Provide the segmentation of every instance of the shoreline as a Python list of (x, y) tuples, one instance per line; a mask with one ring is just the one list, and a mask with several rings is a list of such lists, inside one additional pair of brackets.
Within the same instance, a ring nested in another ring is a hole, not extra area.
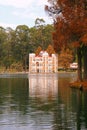
[(8, 72), (0, 73), (0, 78), (4, 78), (13, 77), (17, 77), (15, 76), (19, 77), (17, 76), (21, 77), (26, 76), (24, 77), (35, 76), (52, 76), (50, 75), (54, 76), (52, 75), (57, 76), (59, 76), (57, 77), (62, 78), (75, 77), (73, 76), (77, 77), (77, 73), (75, 72), (64, 72), (50, 73), (43, 73), (45, 74), (41, 73), (29, 73), (27, 70), (26, 72), (24, 71), (20, 72)]
[(87, 81), (83, 81), (83, 82), (76, 81), (77, 77), (77, 72), (64, 72), (66, 71), (62, 72), (64, 71), (56, 73), (52, 73), (46, 74), (47, 73), (43, 74), (35, 73), (37, 74), (33, 73), (34, 74), (29, 74), (28, 70), (27, 72), (23, 71), (24, 72), (8, 72), (0, 73), (0, 78), (29, 78), (30, 75), (30, 77), (33, 76), (56, 76), (57, 77), (58, 75), (58, 78), (70, 78), (71, 77), (72, 78), (72, 82), (70, 84), (69, 82), (69, 87), (72, 88), (78, 89), (81, 90), (86, 90), (87, 92)]
[(4, 72), (6, 73), (0, 73), (0, 78), (27, 78), (28, 76), (28, 72), (10, 72), (12, 73), (8, 72)]

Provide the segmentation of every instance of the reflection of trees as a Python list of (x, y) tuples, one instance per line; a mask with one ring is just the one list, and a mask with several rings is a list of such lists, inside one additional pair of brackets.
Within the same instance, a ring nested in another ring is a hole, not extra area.
[[(11, 78), (13, 79), (7, 79), (3, 78), (5, 79), (0, 79), (0, 106), (1, 104), (0, 112), (1, 116), (3, 116), (4, 113), (7, 112), (7, 114), (11, 113), (13, 117), (14, 115), (15, 117), (14, 113), (15, 111), (15, 114), (18, 114), (16, 118), (21, 121), (23, 116), (23, 121), (28, 122), (31, 120), (33, 120), (35, 127), (40, 128), (41, 128), (47, 125), (51, 126), (51, 129), (54, 130), (61, 130), (74, 129), (76, 130), (87, 129), (87, 92), (81, 91), (74, 89), (69, 88), (69, 83), (68, 85), (69, 79), (59, 79), (59, 80), (58, 88), (56, 89), (50, 85), (45, 89), (45, 93), (44, 93), (44, 89), (41, 89), (41, 86), (34, 86), (38, 88), (35, 89), (36, 93), (32, 93), (32, 95), (29, 95), (28, 84), (28, 80), (26, 79), (20, 79), (22, 78), (17, 79)], [(48, 84), (49, 84), (52, 79), (51, 78), (48, 82)], [(40, 123), (44, 124), (42, 125), (44, 126), (40, 126)], [(41, 90), (44, 94), (42, 96)], [(3, 118), (3, 117), (0, 118), (4, 119)], [(40, 82), (41, 84), (41, 79)], [(47, 93), (46, 92), (47, 89)]]
[[(19, 79), (15, 78), (17, 79), (13, 78), (12, 79), (8, 78), (4, 79), (6, 78), (2, 79), (0, 79), (0, 90), (1, 94), (0, 99), (0, 105), (1, 103), (4, 108), (6, 104), (6, 110), (8, 106), (9, 108), (9, 112), (15, 111), (19, 111), (23, 113), (23, 114), (27, 112), (28, 106), (28, 94), (29, 96), (28, 91), (29, 93), (28, 88), (28, 81), (29, 80), (25, 79), (17, 78)], [(3, 109), (2, 111), (4, 112)]]
[(77, 101), (78, 99), (77, 106), (77, 130), (81, 130), (81, 120), (80, 120), (82, 112), (82, 92), (78, 91), (77, 96)]
[(27, 112), (28, 106), (28, 94), (29, 96), (28, 91), (28, 80), (26, 79), (19, 79), (14, 81), (17, 81), (12, 84), (15, 86), (12, 86), (11, 91), (12, 94), (14, 99), (13, 98), (13, 102), (14, 100), (17, 105), (18, 107), (16, 108), (24, 114)]
[(69, 80), (67, 79), (59, 79), (58, 88), (58, 98), (57, 105), (54, 112), (54, 123), (52, 123), (56, 125), (53, 126), (53, 130), (72, 129), (81, 130), (82, 128), (86, 129), (87, 127), (87, 102), (86, 104), (87, 100), (87, 92), (84, 92), (77, 90), (69, 88)]
[(68, 87), (68, 80), (66, 79), (62, 80), (64, 79), (60, 79), (58, 83), (58, 97), (56, 110), (54, 112), (54, 123), (52, 124), (55, 124), (53, 128), (53, 130), (60, 130), (64, 129), (64, 130), (70, 127), (72, 128), (73, 124), (73, 120), (71, 123), (70, 117), (71, 119), (71, 114), (69, 109), (70, 103), (69, 105), (70, 101), (69, 103), (70, 99), (70, 89)]
[(85, 129), (87, 128), (87, 102), (86, 104), (87, 100), (87, 92), (80, 91), (78, 90), (72, 89), (72, 100), (71, 98), (72, 102), (71, 101), (72, 105), (71, 103), (72, 107), (72, 110), (75, 115), (76, 128), (77, 130), (81, 130), (82, 128)]
[[(81, 130), (82, 126), (85, 130), (85, 127), (87, 130), (87, 92), (78, 91), (77, 96), (77, 101), (78, 99), (77, 106), (77, 130)], [(84, 127), (83, 125), (84, 123)]]
[[(33, 96), (35, 97), (30, 96), (30, 103), (32, 108), (36, 108), (34, 109), (38, 111), (43, 111), (45, 115), (45, 112), (52, 112), (53, 114), (52, 126), (53, 130), (64, 129), (70, 129), (68, 128), (76, 129), (80, 130), (82, 126), (82, 122), (86, 122), (84, 123), (87, 124), (86, 119), (87, 119), (86, 114), (87, 114), (85, 104), (86, 104), (86, 96), (83, 96), (83, 94), (81, 92), (70, 88), (68, 82), (69, 84), (69, 79), (65, 78), (67, 79), (59, 79), (58, 88), (58, 93), (55, 98), (55, 100), (52, 93), (51, 92), (53, 91), (48, 91), (50, 92), (46, 94), (49, 96), (43, 95), (46, 96), (45, 100), (43, 100), (44, 98), (41, 94), (40, 96), (41, 88), (41, 84), (39, 87), (38, 84), (35, 92)], [(83, 120), (81, 120), (81, 118), (86, 118)], [(38, 119), (38, 116), (35, 117)], [(43, 88), (43, 92), (44, 94), (44, 90)], [(84, 112), (84, 116), (83, 114)]]
[(84, 106), (83, 108), (84, 116), (85, 126), (87, 129), (87, 92), (84, 92), (83, 105)]

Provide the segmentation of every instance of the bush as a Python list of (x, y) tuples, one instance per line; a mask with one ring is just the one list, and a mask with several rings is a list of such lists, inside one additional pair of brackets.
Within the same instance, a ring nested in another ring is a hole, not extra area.
[(23, 67), (21, 62), (16, 62), (12, 64), (10, 68), (19, 72), (22, 71), (23, 71)]

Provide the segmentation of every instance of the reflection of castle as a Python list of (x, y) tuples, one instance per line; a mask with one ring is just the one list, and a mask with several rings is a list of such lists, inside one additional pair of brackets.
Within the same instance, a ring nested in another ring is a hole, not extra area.
[(58, 59), (56, 58), (58, 58), (56, 54), (52, 54), (50, 57), (49, 54), (45, 51), (41, 51), (39, 55), (37, 56), (36, 57), (35, 53), (33, 53), (29, 54), (29, 72), (32, 73), (52, 73), (55, 72), (53, 73), (57, 72), (58, 64)]
[(30, 75), (29, 78), (29, 96), (32, 97), (37, 97), (43, 100), (49, 98), (51, 99), (52, 98), (56, 97), (58, 93), (58, 78), (57, 74), (47, 75), (40, 75), (42, 74), (38, 75), (37, 74), (35, 75)]

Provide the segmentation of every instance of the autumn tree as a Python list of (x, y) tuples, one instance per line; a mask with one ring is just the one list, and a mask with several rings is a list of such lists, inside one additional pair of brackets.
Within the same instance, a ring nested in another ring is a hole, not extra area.
[[(84, 79), (87, 79), (87, 59), (86, 61), (87, 53), (87, 44), (86, 40), (87, 28), (87, 1), (85, 0), (52, 0), (48, 0), (48, 1), (50, 4), (50, 6), (46, 6), (45, 9), (47, 12), (48, 10), (48, 14), (53, 17), (55, 31), (53, 33), (54, 49), (55, 47), (56, 52), (60, 51), (62, 46), (65, 45), (67, 47), (68, 44), (73, 44), (77, 51), (78, 63), (78, 80), (82, 80), (82, 65), (83, 67), (84, 69)], [(83, 60), (84, 65), (83, 66), (82, 64), (82, 58)]]
[(50, 56), (52, 55), (50, 54), (55, 54), (55, 51), (52, 45), (49, 45), (46, 51), (47, 51)]
[(74, 58), (72, 50), (71, 50), (68, 48), (62, 47), (61, 53), (58, 55), (58, 61), (59, 65), (58, 63), (59, 66), (65, 68), (63, 69), (68, 69), (70, 67), (70, 63), (72, 63)]
[[(52, 45), (50, 44), (49, 44), (46, 50), (51, 57), (51, 54), (55, 54), (55, 51)], [(35, 52), (36, 56), (38, 56), (42, 50), (43, 51), (44, 51), (41, 46), (38, 46), (38, 47)]]
[(36, 49), (35, 53), (37, 57), (38, 56), (40, 52), (41, 50), (42, 52), (42, 48), (40, 46)]

